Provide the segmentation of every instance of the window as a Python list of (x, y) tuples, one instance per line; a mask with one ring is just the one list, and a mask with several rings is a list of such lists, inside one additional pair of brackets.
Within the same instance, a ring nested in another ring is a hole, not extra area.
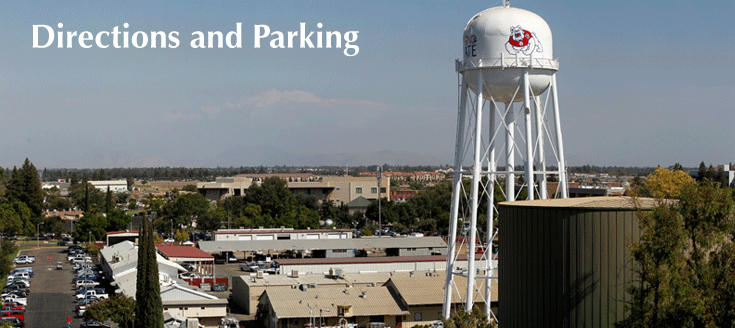
[(422, 319), (422, 313), (420, 312), (418, 312), (414, 314), (414, 321), (421, 321)]
[(356, 192), (357, 194), (361, 194), (362, 192), (362, 188), (356, 188)]
[(385, 187), (381, 187), (381, 193), (386, 193), (386, 188)]
[(377, 194), (377, 188), (373, 187), (371, 189), (371, 193), (375, 194), (376, 192)]

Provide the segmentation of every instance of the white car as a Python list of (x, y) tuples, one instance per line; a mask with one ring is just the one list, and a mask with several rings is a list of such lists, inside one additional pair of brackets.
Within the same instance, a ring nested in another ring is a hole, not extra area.
[(31, 264), (35, 262), (35, 257), (26, 255), (21, 255), (17, 257), (16, 256), (13, 260), (13, 263), (18, 264)]
[(12, 295), (8, 295), (2, 298), (3, 303), (15, 302), (23, 305), (27, 305), (27, 298), (20, 297), (10, 294)]
[(200, 278), (200, 276), (194, 273), (186, 272), (184, 273), (179, 274), (179, 279), (195, 279)]
[(100, 283), (96, 281), (92, 280), (80, 280), (75, 283), (76, 288), (82, 287), (85, 286), (98, 286)]

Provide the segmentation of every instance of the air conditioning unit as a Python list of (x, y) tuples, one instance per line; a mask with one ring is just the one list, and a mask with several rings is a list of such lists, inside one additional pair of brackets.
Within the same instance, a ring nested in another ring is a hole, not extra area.
[(257, 271), (256, 276), (259, 279), (263, 279), (264, 277), (264, 272), (262, 271)]
[(298, 278), (299, 276), (299, 271), (297, 270), (292, 270), (291, 274), (292, 278)]

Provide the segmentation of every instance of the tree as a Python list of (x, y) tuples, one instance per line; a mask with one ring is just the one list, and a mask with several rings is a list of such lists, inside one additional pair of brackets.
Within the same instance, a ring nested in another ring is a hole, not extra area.
[(136, 297), (135, 320), (135, 327), (140, 327), (163, 328), (163, 309), (160, 291), (158, 266), (154, 241), (153, 231), (151, 226), (147, 219), (143, 219), (138, 250), (138, 269), (136, 279)]
[(174, 238), (174, 240), (178, 242), (184, 242), (189, 240), (189, 234), (185, 231), (179, 230), (175, 233)]
[(206, 214), (209, 209), (210, 205), (209, 201), (202, 195), (198, 193), (187, 193), (189, 194), (184, 194), (177, 197), (175, 202), (167, 204), (164, 211), (164, 217), (167, 219), (173, 219), (176, 225), (192, 226), (197, 217)]
[(675, 171), (657, 167), (654, 172), (649, 175), (645, 182), (646, 187), (651, 191), (651, 196), (655, 198), (677, 198), (682, 189), (686, 186), (694, 184), (694, 180), (689, 175), (683, 171)]
[(623, 321), (616, 323), (616, 327), (732, 327), (735, 322), (735, 283), (732, 278), (735, 271), (735, 247), (733, 240), (735, 225), (733, 218), (733, 202), (729, 190), (721, 189), (713, 182), (705, 178), (701, 183), (686, 184), (681, 188), (676, 201), (661, 202), (648, 214), (639, 211), (641, 239), (631, 245), (632, 256), (638, 265), (634, 284), (627, 288), (633, 299), (628, 305), (630, 316)]
[(120, 294), (116, 294), (109, 298), (93, 304), (87, 307), (83, 317), (85, 321), (96, 320), (103, 322), (109, 320), (117, 323), (119, 328), (132, 328), (135, 318), (136, 301), (131, 297)]
[(468, 312), (461, 309), (457, 311), (452, 312), (448, 320), (444, 319), (442, 320), (444, 328), (488, 328), (495, 327), (495, 324), (490, 322), (487, 317), (479, 307), (474, 307), (472, 311)]
[(31, 233), (32, 229), (30, 229), (33, 223), (30, 223), (31, 213), (26, 204), (19, 201), (15, 201), (11, 203), (5, 203), (0, 205), (0, 224), (0, 230), (7, 235), (14, 235), (19, 233), (24, 234)]
[(72, 235), (75, 241), (77, 242), (94, 241), (104, 238), (107, 232), (108, 222), (106, 218), (100, 214), (86, 213), (76, 222)]
[(193, 184), (189, 184), (182, 187), (182, 191), (193, 192), (198, 192), (197, 186)]
[(197, 225), (197, 228), (203, 231), (213, 231), (219, 229), (221, 223), (220, 218), (214, 215), (208, 214), (207, 215), (199, 216), (196, 221)]
[(8, 188), (8, 198), (11, 200), (17, 200), (25, 203), (35, 216), (39, 216), (42, 214), (44, 205), (44, 195), (42, 191), (38, 172), (34, 165), (27, 158), (19, 171), (14, 167), (13, 173)]
[(113, 209), (112, 211), (107, 214), (107, 225), (106, 230), (107, 232), (116, 231), (121, 231), (126, 229), (130, 223), (132, 219), (124, 210), (117, 209)]

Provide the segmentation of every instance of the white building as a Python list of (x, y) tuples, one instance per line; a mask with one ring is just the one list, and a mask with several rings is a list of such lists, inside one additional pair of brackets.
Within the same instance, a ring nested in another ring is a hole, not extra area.
[(87, 181), (91, 184), (98, 190), (106, 193), (108, 189), (114, 193), (124, 192), (128, 192), (127, 180), (100, 180), (98, 181)]
[(349, 239), (353, 238), (351, 229), (295, 229), (291, 228), (265, 229), (223, 229), (217, 230), (214, 234), (214, 241), (255, 241), (278, 240), (309, 240), (332, 239)]

